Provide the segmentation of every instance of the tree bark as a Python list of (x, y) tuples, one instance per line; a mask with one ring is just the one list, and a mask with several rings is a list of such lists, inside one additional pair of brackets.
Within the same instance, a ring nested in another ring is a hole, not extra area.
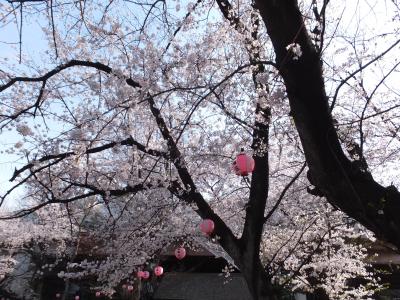
[[(253, 257), (247, 258), (245, 254), (242, 258), (242, 265), (240, 269), (245, 279), (250, 292), (254, 300), (279, 300), (279, 291), (273, 287), (270, 276), (268, 274), (264, 269), (258, 257), (256, 258)], [(249, 262), (248, 259), (252, 259)]]
[[(379, 239), (385, 240), (400, 248), (400, 218), (397, 214), (400, 210), (400, 194), (396, 188), (392, 186), (386, 188), (375, 181), (369, 172), (347, 158), (342, 149), (332, 119), (325, 90), (321, 59), (309, 36), (296, 0), (256, 0), (256, 4), (264, 21), (276, 55), (276, 62), (285, 84), (294, 121), (300, 137), (309, 169), (309, 177), (310, 181), (330, 203), (374, 232)], [(293, 60), (292, 55), (285, 47), (295, 42), (301, 46), (302, 54), (298, 60)]]
[(241, 256), (239, 260), (240, 269), (247, 283), (250, 292), (254, 300), (272, 300), (279, 299), (278, 290), (274, 289), (272, 284), (271, 277), (264, 268), (260, 260), (260, 244), (262, 236), (264, 224), (264, 214), (269, 188), (269, 174), (268, 153), (267, 149), (268, 143), (270, 112), (269, 107), (263, 109), (259, 103), (257, 106), (256, 113), (264, 117), (263, 122), (256, 121), (254, 127), (252, 147), (254, 150), (255, 169), (252, 176), (249, 201), (247, 204), (245, 222), (242, 236), (239, 242), (241, 247)]

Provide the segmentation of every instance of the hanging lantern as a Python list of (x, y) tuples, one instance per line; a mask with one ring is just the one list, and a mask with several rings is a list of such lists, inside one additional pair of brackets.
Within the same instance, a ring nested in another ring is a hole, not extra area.
[(244, 154), (244, 149), (242, 149), (242, 152), (238, 155), (233, 163), (233, 169), (236, 175), (241, 176), (248, 176), (249, 173), (253, 172), (255, 165), (254, 159), (250, 156), (245, 153)]
[(208, 219), (204, 219), (200, 224), (200, 230), (204, 233), (208, 235), (210, 235), (214, 230), (214, 222), (212, 220)]
[(142, 272), (141, 270), (137, 272), (137, 277), (140, 278), (138, 279), (143, 278), (143, 270)]
[(122, 286), (122, 289), (126, 289), (127, 287), (126, 283), (125, 285), (124, 283)]
[(75, 300), (79, 300), (80, 298), (80, 296), (75, 296)]
[(150, 273), (147, 271), (143, 271), (142, 279), (143, 278), (144, 279), (148, 279), (150, 277)]
[(61, 298), (61, 294), (60, 293), (56, 293), (55, 297), (56, 295), (56, 298)]
[(154, 268), (154, 274), (157, 276), (161, 276), (163, 273), (163, 267), (159, 266), (158, 266)]
[(99, 291), (98, 290), (95, 294), (96, 297), (101, 297), (101, 292)]
[(186, 255), (186, 249), (184, 247), (180, 247), (175, 250), (175, 254), (176, 258), (180, 260), (184, 258)]
[(130, 292), (132, 292), (134, 288), (132, 285), (128, 285), (127, 290)]

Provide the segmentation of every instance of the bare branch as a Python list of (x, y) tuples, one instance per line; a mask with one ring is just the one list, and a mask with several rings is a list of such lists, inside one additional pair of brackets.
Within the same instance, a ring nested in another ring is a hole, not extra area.
[[(158, 150), (149, 149), (145, 146), (133, 139), (133, 136), (119, 142), (113, 142), (96, 147), (87, 150), (82, 154), (91, 154), (101, 152), (108, 149), (121, 145), (122, 146), (136, 146), (138, 150), (150, 155), (158, 157), (163, 157), (167, 159), (170, 157), (167, 153), (158, 151)], [(49, 155), (42, 157), (34, 162), (30, 163), (19, 169), (16, 169), (10, 181), (14, 181), (20, 174), (29, 169), (33, 167), (38, 163), (40, 163), (56, 159), (58, 162), (66, 158), (76, 155), (74, 151), (66, 152), (67, 153)]]
[(278, 199), (273, 207), (267, 214), (264, 219), (265, 223), (270, 218), (279, 206), (281, 202), (285, 196), (286, 193), (289, 189), (295, 182), (299, 177), (304, 170), (306, 166), (306, 165), (305, 161), (302, 166), (299, 171), (298, 171), (284, 188), (280, 194), (279, 198)]

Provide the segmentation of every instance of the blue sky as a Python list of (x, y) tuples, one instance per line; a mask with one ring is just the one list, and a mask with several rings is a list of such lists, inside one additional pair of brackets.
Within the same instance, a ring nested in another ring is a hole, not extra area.
[[(19, 141), (22, 138), (14, 132), (5, 130), (0, 135), (0, 193), (3, 194), (11, 185), (9, 181), (15, 168), (21, 167), (22, 163), (18, 161), (18, 156), (4, 153), (5, 150)], [(22, 42), (22, 63), (18, 67), (19, 69), (23, 69), (24, 57), (31, 59), (39, 58), (42, 52), (46, 47), (47, 43), (42, 32), (41, 25), (35, 20), (30, 20), (24, 19), (23, 21)], [(19, 35), (18, 26), (14, 21), (4, 26), (0, 26), (0, 63), (5, 59), (9, 61), (18, 61), (19, 53)], [(5, 207), (13, 206), (10, 202), (7, 202)], [(13, 196), (17, 198), (21, 191)], [(15, 17), (12, 18), (15, 21)]]

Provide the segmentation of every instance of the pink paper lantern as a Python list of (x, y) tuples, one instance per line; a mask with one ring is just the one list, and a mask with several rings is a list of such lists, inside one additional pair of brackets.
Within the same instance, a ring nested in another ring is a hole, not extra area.
[(253, 158), (250, 156), (246, 154), (243, 151), (238, 155), (233, 163), (233, 169), (236, 175), (241, 176), (246, 176), (250, 173), (253, 172), (255, 166), (255, 162)]
[(143, 271), (138, 271), (137, 274), (138, 279), (139, 278), (143, 278)]
[(131, 292), (135, 289), (134, 288), (132, 285), (128, 285), (127, 289), (130, 293)]
[(157, 276), (161, 276), (163, 273), (163, 267), (159, 266), (158, 266), (154, 268), (154, 274)]
[(101, 297), (101, 292), (99, 291), (98, 290), (95, 294), (96, 297)]
[(143, 278), (144, 279), (148, 279), (150, 277), (150, 273), (147, 271), (143, 271), (142, 279)]
[(75, 300), (79, 300), (80, 298), (80, 296), (75, 296)]
[(61, 298), (61, 294), (59, 293), (58, 293), (54, 296), (57, 298)]
[(184, 258), (186, 255), (186, 249), (182, 247), (180, 247), (175, 250), (175, 254), (176, 258), (180, 260)]
[(211, 234), (214, 230), (214, 223), (213, 221), (209, 219), (204, 219), (200, 224), (200, 230), (204, 233), (208, 235)]

